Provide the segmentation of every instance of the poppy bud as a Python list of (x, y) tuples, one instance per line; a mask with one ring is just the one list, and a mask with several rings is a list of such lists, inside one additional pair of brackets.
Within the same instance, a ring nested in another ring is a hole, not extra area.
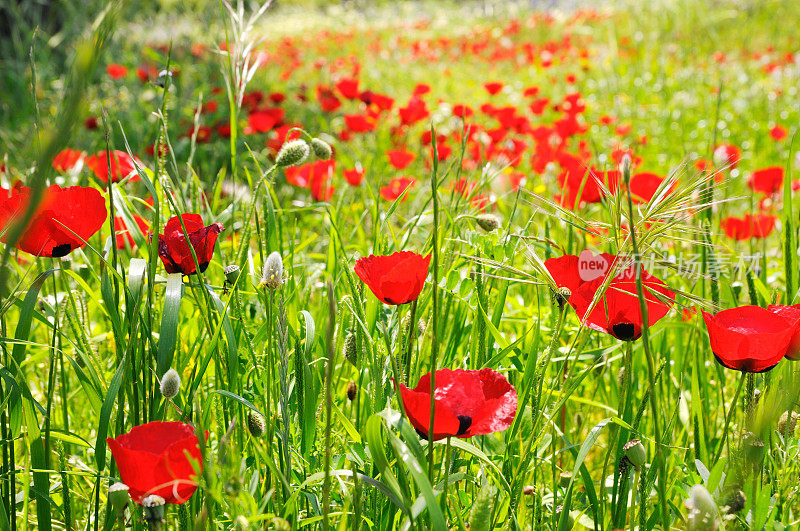
[(532, 485), (526, 485), (523, 489), (523, 494), (526, 496), (533, 496), (535, 493), (535, 487)]
[(623, 157), (620, 166), (620, 170), (625, 181), (626, 185), (630, 185), (631, 169), (631, 159), (630, 155), (626, 153)]
[(274, 250), (267, 258), (263, 268), (261, 283), (270, 289), (275, 290), (281, 287), (283, 283), (283, 267), (281, 254)]
[(233, 264), (225, 267), (224, 272), (225, 277), (226, 281), (229, 285), (235, 285), (238, 279), (240, 273), (240, 269), (238, 265)]
[(253, 437), (261, 437), (265, 433), (266, 427), (265, 421), (264, 417), (255, 411), (249, 409), (247, 416), (247, 423), (248, 429)]
[(279, 167), (286, 167), (293, 166), (300, 163), (307, 158), (310, 152), (309, 146), (305, 140), (299, 139), (284, 143), (277, 155), (276, 160), (276, 165)]
[(143, 508), (143, 516), (145, 521), (151, 524), (164, 523), (165, 500), (160, 496), (154, 494), (146, 497), (142, 500), (141, 504)]
[(484, 231), (488, 232), (492, 232), (500, 227), (500, 221), (498, 217), (492, 214), (481, 214), (475, 217), (476, 222)]
[(332, 155), (332, 149), (330, 145), (322, 139), (316, 138), (311, 139), (311, 148), (317, 158), (322, 159), (330, 159)]
[(473, 501), (473, 505), (470, 516), (469, 527), (470, 531), (489, 531), (491, 527), (493, 499), (494, 499), (492, 489), (484, 488)]
[(742, 491), (737, 487), (732, 487), (724, 496), (724, 503), (725, 511), (729, 514), (736, 514), (744, 508), (746, 501), (746, 497), (743, 491)]
[(118, 520), (124, 518), (124, 511), (130, 500), (129, 491), (129, 487), (123, 483), (117, 482), (110, 486), (108, 490), (108, 501), (116, 514)]
[(553, 298), (561, 310), (567, 303), (571, 295), (569, 288), (564, 287), (560, 287), (553, 292)]
[(569, 485), (572, 479), (572, 474), (568, 472), (562, 472), (559, 477), (559, 482), (561, 487), (565, 489), (568, 488)]
[(173, 369), (171, 368), (163, 375), (160, 386), (160, 391), (165, 398), (173, 398), (179, 393), (181, 382), (180, 375)]
[(284, 519), (279, 517), (274, 517), (270, 522), (270, 529), (277, 531), (291, 531), (291, 526), (288, 521)]
[(718, 523), (717, 521), (718, 511), (715, 501), (708, 491), (704, 486), (697, 484), (692, 487), (689, 498), (686, 500), (685, 504), (688, 510), (687, 526), (687, 530), (691, 531), (712, 530), (717, 529)]
[(798, 414), (793, 411), (785, 411), (779, 419), (778, 424), (778, 431), (785, 437), (789, 436), (794, 434), (797, 423), (798, 418)]
[(646, 453), (644, 447), (639, 439), (633, 439), (624, 445), (623, 449), (629, 462), (638, 470), (646, 463)]
[(348, 332), (344, 339), (343, 350), (343, 355), (354, 367), (358, 368), (358, 357), (356, 343), (356, 338), (354, 332)]
[(749, 462), (755, 466), (757, 466), (762, 462), (765, 452), (765, 442), (762, 440), (752, 432), (745, 432), (743, 439), (743, 445), (745, 456)]
[(351, 401), (353, 401), (356, 397), (357, 392), (357, 388), (356, 384), (352, 381), (350, 381), (347, 386), (346, 393), (347, 398)]

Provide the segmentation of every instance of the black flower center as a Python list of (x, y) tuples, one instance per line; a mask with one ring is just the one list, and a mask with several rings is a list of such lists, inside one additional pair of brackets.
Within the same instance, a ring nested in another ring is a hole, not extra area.
[(54, 247), (52, 251), (52, 257), (62, 257), (67, 255), (72, 249), (71, 244), (65, 243), (66, 244), (61, 244)]
[(623, 341), (631, 341), (637, 338), (635, 335), (635, 326), (631, 323), (618, 323), (613, 325), (612, 326), (612, 331), (614, 336), (619, 339)]
[(472, 423), (472, 417), (465, 415), (458, 415), (457, 417), (459, 421), (459, 428), (456, 434), (458, 436), (463, 435), (470, 427)]

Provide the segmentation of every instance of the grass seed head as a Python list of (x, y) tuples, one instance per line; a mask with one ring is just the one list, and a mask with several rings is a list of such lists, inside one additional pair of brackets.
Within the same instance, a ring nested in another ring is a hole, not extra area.
[(349, 362), (355, 367), (358, 368), (358, 355), (356, 343), (356, 336), (352, 331), (347, 333), (344, 339), (343, 350), (343, 354), (345, 358)]
[(356, 398), (357, 392), (357, 386), (354, 381), (350, 381), (347, 386), (346, 393), (348, 400), (352, 401)]

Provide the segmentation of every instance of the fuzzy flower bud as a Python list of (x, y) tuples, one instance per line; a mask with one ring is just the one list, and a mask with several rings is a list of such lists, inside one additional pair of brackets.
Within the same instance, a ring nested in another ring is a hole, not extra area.
[(255, 411), (249, 410), (247, 414), (247, 425), (250, 432), (252, 436), (257, 437), (261, 437), (265, 433), (266, 429), (266, 425), (264, 417)]
[(240, 267), (234, 264), (225, 267), (224, 272), (225, 277), (226, 281), (229, 285), (235, 285), (240, 273)]
[(165, 398), (173, 398), (179, 393), (181, 382), (180, 375), (173, 369), (171, 368), (163, 375), (160, 386), (160, 391)]
[(270, 529), (277, 531), (291, 531), (292, 528), (288, 521), (284, 519), (279, 517), (274, 517), (270, 522)]
[(275, 290), (281, 287), (283, 283), (283, 267), (281, 254), (274, 250), (267, 258), (264, 265), (262, 275), (261, 284), (272, 290)]
[(310, 148), (307, 142), (301, 139), (297, 139), (284, 143), (277, 155), (276, 160), (276, 165), (279, 167), (287, 167), (296, 165), (304, 161), (309, 156)]
[(311, 148), (317, 158), (322, 159), (330, 159), (332, 155), (332, 149), (330, 145), (322, 139), (316, 138), (311, 139)]
[(160, 523), (164, 522), (165, 499), (157, 495), (153, 494), (146, 497), (142, 500), (141, 504), (143, 508), (143, 516), (145, 521), (149, 523)]
[(487, 232), (492, 232), (500, 227), (500, 221), (498, 217), (492, 214), (480, 214), (475, 217), (477, 225)]
[(646, 452), (644, 447), (639, 439), (633, 439), (625, 444), (623, 447), (626, 457), (631, 464), (638, 470), (646, 463)]
[(234, 521), (234, 529), (237, 531), (244, 531), (250, 528), (250, 524), (247, 518), (242, 515), (238, 515)]
[(115, 513), (118, 519), (124, 518), (124, 511), (130, 500), (129, 491), (129, 487), (123, 483), (117, 482), (110, 486), (108, 490), (108, 501)]

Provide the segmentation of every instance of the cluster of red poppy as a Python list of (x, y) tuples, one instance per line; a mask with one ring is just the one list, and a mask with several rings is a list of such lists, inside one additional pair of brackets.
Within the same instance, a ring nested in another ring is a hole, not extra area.
[[(435, 385), (433, 419), (433, 441), (453, 436), (464, 438), (501, 431), (511, 426), (517, 410), (517, 391), (500, 373), (488, 368), (478, 370), (458, 370), (440, 369), (435, 372)], [(384, 256), (371, 255), (358, 259), (353, 270), (378, 299), (389, 305), (402, 305), (416, 300), (422, 291), (429, 269), (431, 255), (423, 256), (407, 250)], [(431, 374), (423, 375), (413, 390), (399, 383), (400, 397), (404, 410), (411, 424), (423, 438), (427, 438), (431, 424)]]

